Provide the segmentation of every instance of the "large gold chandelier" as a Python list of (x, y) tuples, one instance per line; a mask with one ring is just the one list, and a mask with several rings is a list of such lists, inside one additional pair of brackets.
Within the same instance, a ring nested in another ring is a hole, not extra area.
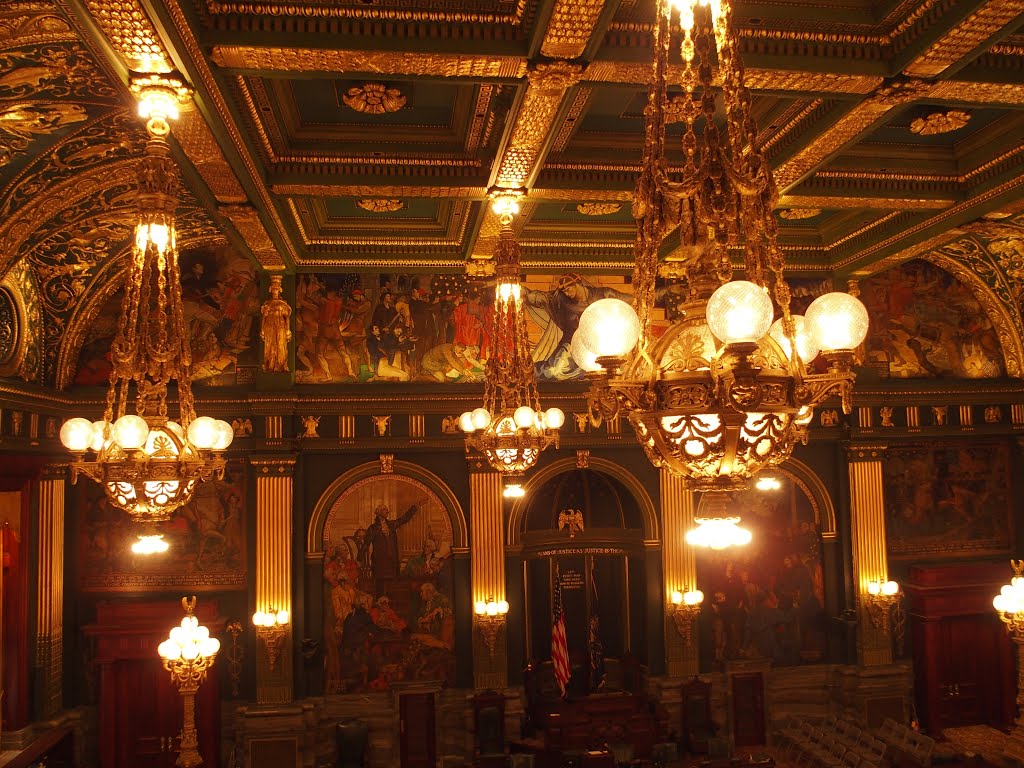
[[(139, 522), (149, 524), (163, 521), (191, 498), (197, 482), (224, 475), (224, 451), (234, 438), (231, 426), (222, 420), (196, 416), (190, 378), (191, 350), (184, 317), (174, 216), (177, 203), (177, 172), (167, 139), (171, 120), (178, 116), (178, 105), (188, 92), (181, 82), (167, 76), (148, 76), (132, 82), (139, 99), (139, 114), (147, 119), (148, 141), (145, 154), (139, 163), (138, 217), (119, 324), (111, 350), (112, 369), (104, 416), (100, 422), (76, 417), (65, 422), (59, 434), (64, 445), (73, 452), (72, 481), (82, 474), (101, 484), (110, 502)], [(178, 422), (169, 419), (168, 389), (176, 380), (180, 414)], [(128, 404), (134, 399), (134, 414)]]
[(486, 362), (484, 403), (482, 407), (462, 413), (459, 424), (466, 434), (467, 450), (474, 449), (483, 454), (492, 468), (505, 477), (505, 495), (509, 497), (522, 496), (521, 476), (534, 466), (543, 450), (553, 445), (557, 448), (560, 428), (564, 422), (564, 413), (556, 407), (541, 411), (533, 361), (529, 345), (520, 277), (520, 251), (511, 223), (519, 208), (517, 194), (498, 195), (492, 207), (502, 223), (495, 255), (496, 284), (493, 316), (494, 328), (492, 351)]
[[(798, 440), (805, 442), (814, 407), (830, 396), (840, 395), (844, 411), (850, 412), (854, 351), (867, 335), (867, 310), (854, 296), (839, 292), (822, 295), (811, 304), (805, 316), (792, 315), (774, 213), (778, 195), (773, 176), (761, 151), (727, 0), (657, 0), (652, 83), (646, 108), (643, 162), (633, 202), (637, 226), (633, 308), (615, 300), (603, 300), (585, 310), (573, 343), (573, 359), (590, 374), (589, 409), (594, 423), (626, 413), (650, 461), (685, 478), (692, 489), (730, 491), (744, 488), (755, 473), (786, 460)], [(678, 281), (656, 292), (681, 290), (683, 317), (654, 340), (650, 327), (659, 274)], [(674, 18), (678, 18), (682, 63), (681, 92), (669, 94), (669, 58)], [(682, 167), (670, 168), (666, 155), (666, 124), (682, 122)], [(733, 280), (732, 252), (743, 250), (744, 280)], [(808, 365), (820, 352), (829, 365), (826, 372), (817, 372)]]

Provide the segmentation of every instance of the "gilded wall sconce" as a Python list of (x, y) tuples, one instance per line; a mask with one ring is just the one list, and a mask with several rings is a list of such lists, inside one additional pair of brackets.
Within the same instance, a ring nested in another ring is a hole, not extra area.
[(693, 621), (699, 616), (704, 598), (703, 592), (699, 590), (692, 590), (685, 593), (675, 590), (670, 593), (670, 613), (675, 623), (676, 630), (688, 646), (692, 644), (692, 629)]
[(898, 584), (894, 581), (879, 582), (871, 580), (868, 584), (865, 605), (873, 627), (882, 631), (885, 635), (890, 633), (890, 619), (892, 607), (902, 599)]
[(275, 670), (283, 642), (287, 633), (287, 627), (290, 621), (290, 614), (287, 610), (276, 611), (272, 608), (265, 612), (259, 610), (253, 615), (252, 619), (256, 634), (265, 647), (270, 670)]
[(493, 659), (497, 638), (499, 631), (505, 624), (509, 606), (506, 600), (497, 601), (491, 596), (485, 601), (476, 601), (474, 608), (477, 620), (477, 625), (489, 653), (489, 657)]

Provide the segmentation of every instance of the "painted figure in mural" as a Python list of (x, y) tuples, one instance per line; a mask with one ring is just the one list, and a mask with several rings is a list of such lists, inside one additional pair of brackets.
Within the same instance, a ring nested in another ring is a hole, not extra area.
[[(580, 316), (591, 303), (604, 298), (617, 298), (630, 303), (633, 297), (608, 287), (594, 286), (575, 273), (568, 273), (559, 278), (556, 288), (547, 291), (527, 290), (523, 299), (527, 305), (545, 311), (554, 327), (546, 333), (546, 338), (554, 330), (558, 335), (550, 352), (536, 363), (537, 378), (544, 380), (565, 380), (581, 376), (581, 371), (572, 359), (569, 350), (572, 337), (578, 327)], [(542, 351), (548, 345), (541, 342)]]
[(413, 637), (428, 647), (450, 649), (454, 648), (454, 626), (450, 602), (446, 596), (437, 590), (434, 584), (429, 581), (421, 585), (420, 590), (421, 610), (417, 620), (417, 627), (418, 631), (413, 633)]
[(412, 520), (418, 509), (416, 504), (411, 505), (403, 514), (394, 519), (389, 519), (390, 510), (386, 504), (382, 503), (377, 505), (374, 511), (375, 520), (368, 526), (359, 556), (368, 558), (373, 578), (379, 585), (382, 580), (393, 579), (398, 575), (400, 561), (396, 534), (399, 528)]
[(440, 382), (478, 381), (482, 378), (485, 364), (478, 359), (479, 351), (477, 347), (456, 343), (444, 343), (436, 346), (427, 351), (420, 360), (421, 376), (422, 380), (434, 380)]
[(314, 359), (319, 324), (320, 308), (324, 298), (322, 294), (323, 285), (315, 275), (304, 275), (299, 278), (296, 289), (296, 331), (297, 335), (296, 360), (304, 367), (296, 371), (297, 377), (304, 377), (308, 380), (319, 380), (327, 374), (320, 364), (319, 359)]
[(362, 365), (372, 368), (367, 347), (366, 319), (372, 307), (361, 288), (352, 289), (344, 303), (339, 325), (341, 343), (340, 352), (347, 369), (357, 378)]
[(269, 372), (288, 372), (288, 344), (292, 337), (289, 321), (292, 310), (288, 303), (281, 298), (282, 288), (280, 275), (271, 276), (270, 297), (261, 308), (262, 321), (260, 333), (264, 348), (263, 370)]
[(388, 631), (398, 635), (407, 627), (407, 622), (398, 615), (390, 606), (390, 598), (386, 595), (381, 595), (377, 600), (374, 608), (370, 611), (370, 615), (376, 627), (385, 631)]

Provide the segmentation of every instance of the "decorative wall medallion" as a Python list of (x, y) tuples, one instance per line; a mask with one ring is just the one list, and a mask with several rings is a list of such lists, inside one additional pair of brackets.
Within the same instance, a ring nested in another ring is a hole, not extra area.
[(618, 203), (606, 203), (586, 202), (576, 206), (578, 212), (584, 215), (591, 216), (598, 216), (614, 214), (621, 210), (622, 205)]
[(20, 319), (14, 299), (10, 292), (5, 288), (0, 288), (0, 368), (6, 368), (15, 356), (17, 352), (20, 338)]
[(376, 213), (382, 213), (393, 212), (401, 210), (405, 207), (405, 203), (399, 199), (376, 198), (365, 198), (357, 201), (357, 205), (364, 210)]
[(388, 88), (384, 83), (372, 82), (359, 86), (352, 86), (342, 97), (344, 104), (357, 112), (371, 114), (383, 114), (399, 111), (406, 103), (406, 99), (397, 88)]
[(944, 113), (940, 112), (930, 114), (925, 117), (915, 119), (910, 126), (910, 131), (915, 134), (922, 135), (935, 135), (955, 131), (965, 126), (970, 118), (970, 113), (960, 110), (951, 110)]
[(822, 209), (818, 208), (792, 208), (780, 210), (778, 215), (783, 219), (792, 220), (799, 220), (812, 218), (821, 214)]

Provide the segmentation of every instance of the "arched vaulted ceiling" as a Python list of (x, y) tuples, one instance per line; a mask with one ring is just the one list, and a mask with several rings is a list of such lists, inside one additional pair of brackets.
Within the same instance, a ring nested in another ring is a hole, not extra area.
[[(186, 188), (180, 219), (185, 242), (227, 238), (265, 270), (486, 270), (498, 226), (484, 202), (492, 186), (527, 188), (526, 206), (516, 223), (527, 270), (629, 271), (634, 234), (629, 202), (640, 159), (653, 4), (647, 0), (337, 0), (239, 2), (226, 0), (15, 0), (0, 7), (0, 277), (20, 282), (40, 310), (38, 382), (52, 384), (78, 329), (102, 303), (126, 250), (132, 215), (132, 165), (145, 140), (126, 85), (129, 71), (161, 65), (181, 71), (195, 97), (173, 130)], [(856, 0), (814, 5), (796, 0), (762, 3), (736, 1), (735, 13), (762, 143), (779, 180), (781, 240), (792, 270), (844, 280), (868, 275), (911, 258), (924, 257), (951, 271), (970, 270), (987, 306), (1021, 337), (1024, 235), (1024, 3), (1020, 0)]]

